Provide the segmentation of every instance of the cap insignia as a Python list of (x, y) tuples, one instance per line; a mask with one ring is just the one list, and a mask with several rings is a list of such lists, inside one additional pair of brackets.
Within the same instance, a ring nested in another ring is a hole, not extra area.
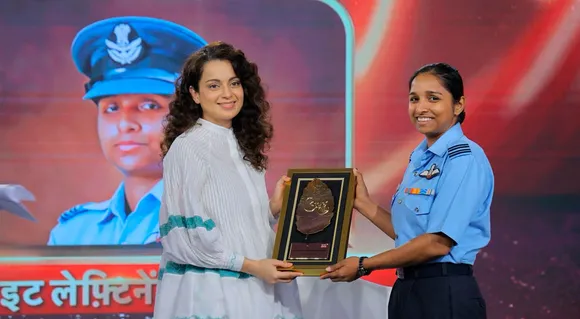
[(140, 55), (142, 51), (142, 39), (138, 36), (129, 42), (129, 37), (132, 32), (131, 27), (127, 24), (119, 24), (114, 28), (113, 32), (116, 39), (116, 43), (106, 38), (105, 43), (108, 49), (107, 51), (110, 58), (114, 61), (122, 65), (127, 65), (133, 63)]

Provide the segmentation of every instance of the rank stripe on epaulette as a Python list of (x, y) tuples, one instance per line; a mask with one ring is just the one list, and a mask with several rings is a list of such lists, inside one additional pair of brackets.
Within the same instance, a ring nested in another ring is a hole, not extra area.
[(405, 188), (404, 191), (404, 193), (416, 195), (433, 195), (435, 194), (435, 190), (434, 189), (410, 188)]
[(449, 158), (453, 158), (463, 154), (467, 154), (471, 153), (471, 150), (468, 144), (459, 144), (448, 148), (448, 154)]
[(465, 148), (470, 150), (470, 148), (468, 144), (467, 143), (463, 143), (463, 144), (454, 145), (454, 146), (448, 148), (448, 151), (451, 152), (456, 151), (460, 149), (465, 149)]
[(64, 222), (69, 220), (81, 213), (87, 211), (82, 205), (77, 205), (61, 214), (58, 219), (59, 222)]

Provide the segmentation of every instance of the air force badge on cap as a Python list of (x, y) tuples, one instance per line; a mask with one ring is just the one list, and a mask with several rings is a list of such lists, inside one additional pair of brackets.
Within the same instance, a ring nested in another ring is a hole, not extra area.
[(193, 31), (172, 22), (155, 18), (127, 16), (110, 18), (96, 22), (84, 28), (78, 33), (73, 41), (71, 49), (72, 58), (78, 70), (89, 78), (89, 82), (85, 84), (86, 93), (83, 99), (97, 99), (104, 96), (124, 94), (150, 94), (171, 95), (174, 91), (174, 83), (178, 76), (182, 66), (188, 56), (208, 43)]
[(133, 40), (129, 41), (129, 35), (134, 32), (128, 24), (118, 24), (113, 30), (116, 40), (115, 42), (105, 38), (105, 43), (107, 47), (107, 53), (112, 60), (122, 65), (130, 64), (137, 60), (143, 52), (142, 38), (135, 34), (133, 36)]

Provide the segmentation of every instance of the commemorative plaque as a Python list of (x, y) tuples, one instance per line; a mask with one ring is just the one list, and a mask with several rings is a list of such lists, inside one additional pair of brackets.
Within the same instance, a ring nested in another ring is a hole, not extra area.
[(346, 168), (339, 169), (289, 169), (287, 176), (291, 178), (290, 185), (286, 187), (276, 235), (273, 258), (293, 263), (293, 269), (282, 269), (302, 272), (306, 276), (319, 276), (327, 266), (334, 264), (346, 257), (354, 199), (355, 177), (352, 169)]

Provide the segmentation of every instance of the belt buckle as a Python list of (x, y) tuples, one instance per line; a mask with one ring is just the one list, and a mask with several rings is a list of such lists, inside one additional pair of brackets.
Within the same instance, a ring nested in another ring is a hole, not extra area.
[(397, 278), (400, 279), (404, 279), (404, 272), (403, 268), (397, 268), (396, 273)]

